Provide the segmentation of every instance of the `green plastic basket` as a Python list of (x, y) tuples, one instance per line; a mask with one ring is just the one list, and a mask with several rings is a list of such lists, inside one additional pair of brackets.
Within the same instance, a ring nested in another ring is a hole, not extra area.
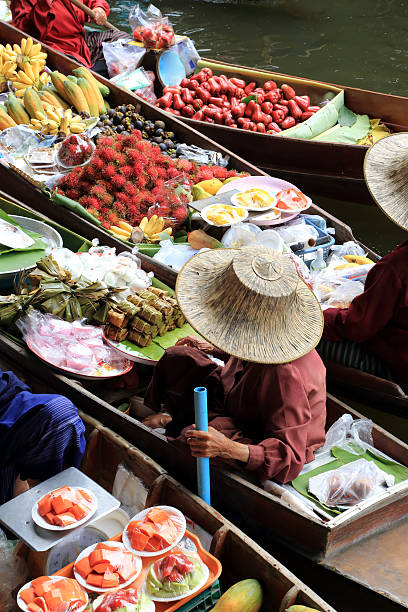
[(220, 585), (217, 579), (210, 587), (198, 595), (178, 609), (178, 612), (207, 612), (212, 609), (218, 600), (221, 596)]

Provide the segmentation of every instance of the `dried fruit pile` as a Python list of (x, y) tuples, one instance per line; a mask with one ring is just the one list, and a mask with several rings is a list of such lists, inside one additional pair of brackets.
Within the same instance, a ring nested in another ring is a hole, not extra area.
[(162, 97), (157, 100), (155, 105), (173, 114), (197, 120), (263, 133), (276, 134), (310, 118), (321, 107), (311, 105), (308, 95), (297, 96), (295, 91), (289, 84), (282, 84), (280, 88), (274, 81), (268, 81), (258, 88), (255, 82), (246, 83), (243, 79), (229, 78), (225, 75), (214, 76), (210, 68), (202, 68), (200, 72), (182, 80), (180, 85), (164, 88)]
[(141, 131), (135, 130), (129, 135), (104, 136), (98, 140), (96, 150), (89, 164), (81, 168), (76, 168), (62, 178), (57, 187), (60, 193), (78, 202), (89, 212), (101, 221), (103, 227), (107, 229), (118, 225), (120, 220), (125, 220), (133, 226), (139, 224), (143, 217), (150, 217), (155, 214), (166, 219), (166, 225), (176, 227), (186, 220), (188, 212), (189, 193), (172, 186), (172, 181), (181, 176), (188, 184), (190, 188), (198, 181), (215, 178), (226, 179), (237, 175), (237, 171), (215, 166), (200, 166), (185, 159), (172, 159), (167, 155), (163, 155), (159, 147), (142, 139)]

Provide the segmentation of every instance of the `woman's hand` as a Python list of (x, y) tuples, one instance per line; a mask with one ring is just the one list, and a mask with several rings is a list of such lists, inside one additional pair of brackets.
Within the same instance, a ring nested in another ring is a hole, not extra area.
[(143, 419), (142, 422), (143, 424), (152, 429), (161, 428), (165, 428), (168, 423), (172, 421), (172, 416), (162, 413), (158, 413), (156, 414), (150, 415)]
[(197, 431), (193, 424), (192, 429), (185, 431), (185, 436), (190, 448), (191, 453), (193, 457), (204, 457), (211, 458), (218, 457), (226, 459), (235, 459), (247, 463), (249, 456), (249, 450), (248, 446), (231, 440), (213, 427), (209, 427), (208, 432), (201, 431)]
[(176, 346), (187, 346), (191, 347), (196, 348), (206, 353), (212, 353), (215, 351), (215, 347), (206, 341), (198, 337), (190, 335), (180, 339), (176, 342)]
[(104, 10), (100, 7), (97, 7), (93, 9), (94, 15), (94, 21), (97, 25), (102, 26), (106, 23), (107, 19), (107, 16)]

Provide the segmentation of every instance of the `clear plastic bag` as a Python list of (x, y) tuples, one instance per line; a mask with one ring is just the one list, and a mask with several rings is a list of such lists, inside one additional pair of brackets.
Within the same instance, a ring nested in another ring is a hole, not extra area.
[(184, 66), (187, 76), (193, 73), (200, 58), (200, 56), (197, 51), (193, 42), (189, 37), (183, 37), (176, 45), (176, 50)]
[(178, 145), (176, 151), (177, 157), (184, 158), (202, 165), (217, 165), (223, 167), (227, 167), (229, 162), (229, 156), (223, 156), (220, 152), (216, 151), (202, 149), (202, 148), (195, 145), (188, 145), (183, 143)]
[(136, 477), (122, 462), (118, 466), (114, 482), (113, 484), (112, 495), (121, 502), (121, 508), (125, 510), (130, 518), (140, 512), (145, 506), (148, 494), (148, 490), (140, 478)]
[(56, 159), (59, 165), (66, 169), (70, 169), (86, 165), (91, 159), (96, 148), (95, 144), (84, 134), (76, 135), (72, 134), (64, 139), (57, 147)]
[(54, 366), (84, 375), (95, 375), (103, 364), (108, 364), (113, 367), (120, 367), (123, 363), (123, 359), (115, 350), (108, 347), (104, 342), (102, 328), (86, 324), (82, 321), (68, 322), (52, 315), (42, 313), (36, 310), (32, 309), (16, 323), (29, 347), (37, 354)]
[(183, 173), (165, 182), (162, 188), (154, 188), (156, 201), (148, 210), (147, 216), (150, 218), (155, 214), (165, 220), (165, 228), (170, 227), (175, 230), (185, 222), (188, 216), (188, 205), (192, 199), (190, 181)]
[(328, 284), (324, 284), (316, 286), (315, 291), (323, 310), (330, 308), (348, 308), (355, 297), (364, 292), (364, 285), (361, 281), (345, 280)]
[(179, 583), (183, 582), (185, 575), (194, 571), (194, 564), (188, 556), (180, 552), (181, 553), (169, 553), (163, 558), (158, 561), (154, 564), (154, 568), (156, 575), (159, 580)]
[(333, 245), (331, 248), (331, 252), (327, 261), (330, 262), (332, 257), (335, 256), (339, 258), (344, 258), (345, 255), (365, 256), (367, 254), (362, 247), (353, 241), (348, 241), (344, 243), (339, 245)]
[(161, 241), (160, 243), (161, 249), (152, 257), (157, 261), (163, 263), (177, 271), (180, 271), (184, 264), (199, 251), (191, 248), (189, 244), (174, 244), (171, 239)]
[(161, 11), (151, 3), (145, 12), (138, 3), (131, 11), (130, 11), (129, 18), (129, 23), (133, 32), (133, 37), (135, 41), (140, 42), (147, 48), (156, 48), (160, 49), (167, 48), (175, 43), (175, 37), (173, 28), (166, 17), (163, 17)]
[(276, 228), (276, 231), (284, 242), (289, 246), (300, 244), (302, 248), (309, 246), (314, 246), (319, 235), (318, 230), (314, 227), (306, 222), (303, 218), (298, 218), (284, 225), (284, 226)]
[(310, 478), (308, 485), (309, 492), (316, 496), (321, 503), (333, 507), (348, 508), (368, 498), (381, 492), (384, 486), (388, 487), (393, 485), (395, 480), (394, 476), (387, 474), (383, 471), (372, 461), (362, 458), (342, 466), (335, 470), (331, 470)]
[(343, 414), (336, 422), (332, 424), (326, 434), (325, 443), (323, 447), (316, 452), (319, 454), (329, 452), (332, 447), (336, 446), (354, 454), (361, 454), (369, 447), (374, 448), (372, 433), (373, 422), (368, 419), (360, 419), (354, 420), (350, 414)]
[(221, 240), (223, 245), (228, 248), (240, 248), (246, 246), (253, 245), (257, 240), (258, 235), (262, 233), (262, 230), (256, 225), (249, 223), (239, 223), (232, 226), (226, 231)]
[(8, 540), (4, 532), (0, 528), (0, 609), (6, 612), (11, 611), (16, 609), (13, 595), (13, 591), (20, 585), (26, 581), (28, 575), (28, 571), (24, 560), (19, 555), (15, 554), (13, 542)]
[(106, 42), (102, 43), (103, 49), (103, 53), (107, 66), (110, 79), (126, 72), (132, 71), (138, 68), (146, 52), (144, 48), (130, 44), (128, 40), (121, 39), (113, 42)]

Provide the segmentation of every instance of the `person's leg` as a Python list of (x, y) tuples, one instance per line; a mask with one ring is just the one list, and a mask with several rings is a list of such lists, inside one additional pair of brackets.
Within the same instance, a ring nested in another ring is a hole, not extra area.
[(360, 370), (378, 377), (386, 379), (394, 382), (398, 382), (387, 365), (382, 360), (372, 353), (366, 350), (362, 344), (349, 341), (334, 342), (322, 339), (316, 349), (324, 362), (331, 361), (342, 365)]

